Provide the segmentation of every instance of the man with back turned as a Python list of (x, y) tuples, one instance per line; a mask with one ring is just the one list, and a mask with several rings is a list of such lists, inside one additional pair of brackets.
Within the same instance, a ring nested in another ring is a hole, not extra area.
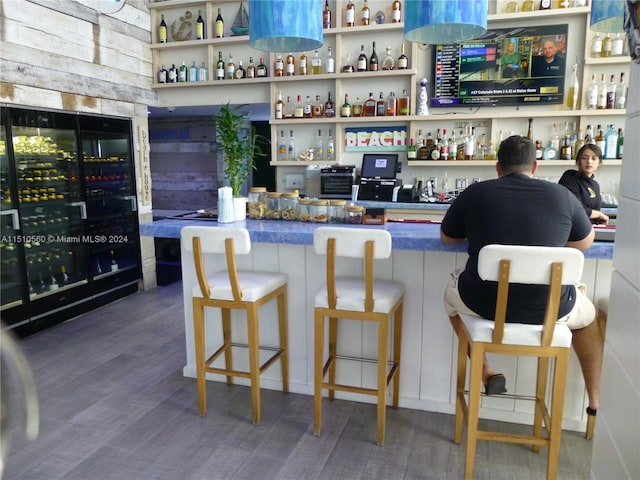
[[(533, 245), (558, 247), (567, 246), (586, 251), (591, 245), (595, 236), (591, 223), (580, 203), (568, 190), (556, 184), (533, 178), (537, 166), (534, 143), (525, 137), (514, 135), (503, 141), (500, 146), (496, 167), (498, 178), (473, 184), (461, 193), (448, 210), (441, 225), (441, 240), (447, 244), (457, 244), (467, 240), (469, 256), (465, 267), (453, 273), (445, 294), (445, 307), (456, 334), (461, 323), (459, 312), (490, 319), (495, 317), (496, 282), (487, 282), (480, 279), (477, 272), (478, 255), (481, 248), (489, 244)], [(573, 333), (572, 343), (581, 365), (589, 399), (588, 413), (594, 416), (599, 404), (600, 376), (602, 359), (603, 339), (595, 319), (595, 307), (585, 294), (583, 285), (563, 287), (558, 321), (566, 323)], [(547, 298), (546, 286), (518, 285), (510, 287), (507, 322), (542, 324)], [(505, 377), (495, 372), (485, 358), (483, 369), (483, 379), (486, 394), (506, 393)]]

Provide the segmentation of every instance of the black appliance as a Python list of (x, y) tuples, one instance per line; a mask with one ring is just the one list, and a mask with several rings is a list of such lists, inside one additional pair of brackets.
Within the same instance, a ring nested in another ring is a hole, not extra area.
[(397, 193), (401, 185), (401, 181), (396, 179), (396, 175), (398, 163), (398, 154), (388, 153), (364, 153), (363, 159), (357, 199), (362, 200), (385, 201), (391, 202), (397, 200)]
[(355, 174), (356, 170), (355, 166), (349, 165), (335, 165), (337, 166), (326, 167), (321, 169), (321, 197), (331, 199), (352, 199), (352, 188), (355, 182)]

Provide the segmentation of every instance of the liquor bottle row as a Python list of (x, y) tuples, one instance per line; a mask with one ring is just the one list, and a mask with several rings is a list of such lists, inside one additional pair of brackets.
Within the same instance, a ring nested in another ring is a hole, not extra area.
[(612, 57), (628, 55), (627, 43), (625, 40), (625, 36), (618, 32), (612, 37), (613, 33), (605, 33), (604, 37), (600, 37), (600, 32), (595, 32), (591, 40), (590, 49), (590, 57), (594, 58), (607, 57)]
[(176, 68), (175, 63), (167, 70), (163, 64), (158, 72), (158, 83), (173, 83), (196, 82), (207, 81), (209, 77), (208, 74), (208, 70), (204, 62), (202, 62), (200, 67), (198, 67), (196, 65), (194, 60), (189, 68), (183, 60), (182, 66)]
[(325, 137), (322, 129), (318, 129), (317, 136), (314, 144), (301, 152), (297, 151), (294, 133), (290, 128), (288, 137), (285, 137), (285, 131), (281, 130), (278, 138), (277, 153), (277, 157), (278, 161), (289, 161), (304, 160), (327, 161), (331, 162), (335, 161), (335, 144), (332, 129), (328, 129), (328, 135)]
[(601, 74), (601, 78), (599, 84), (596, 80), (596, 74), (592, 73), (591, 83), (587, 91), (587, 109), (622, 109), (626, 108), (627, 87), (624, 76), (624, 71), (619, 75), (619, 80), (616, 84), (615, 74), (610, 74), (608, 84), (604, 73)]
[(546, 10), (556, 8), (562, 8), (583, 7), (587, 5), (587, 0), (523, 0), (522, 2), (512, 1), (507, 2), (504, 9), (504, 13), (530, 12), (537, 10)]
[[(207, 30), (205, 21), (201, 11), (202, 10), (198, 10), (198, 15), (195, 22), (195, 40), (203, 40), (207, 38)], [(215, 38), (224, 38), (224, 20), (221, 14), (221, 10), (219, 7), (217, 11), (217, 16), (213, 24), (213, 29)], [(169, 30), (164, 14), (161, 14), (161, 19), (158, 28), (158, 43), (167, 43), (169, 40), (168, 34)], [(177, 41), (192, 40), (191, 36), (194, 32), (189, 28), (184, 29), (180, 28), (176, 29), (172, 28), (172, 32), (173, 40)], [(176, 25), (178, 21), (182, 25), (190, 25), (190, 21), (192, 16), (191, 12), (187, 10), (186, 14), (173, 22)]]
[[(576, 158), (577, 153), (584, 144), (594, 144), (599, 147), (603, 155), (603, 159), (621, 159), (623, 153), (624, 135), (622, 129), (616, 129), (614, 124), (607, 125), (605, 129), (600, 123), (596, 127), (595, 132), (592, 125), (587, 125), (586, 131), (584, 137), (581, 130), (577, 132), (575, 122), (571, 131), (567, 122), (565, 122), (564, 135), (559, 135), (558, 131), (557, 124), (553, 124), (552, 134), (546, 144), (543, 144), (541, 140), (536, 140), (536, 158), (539, 160), (570, 160)], [(533, 139), (532, 126), (532, 119), (529, 119), (529, 127), (527, 133), (528, 138)]]
[[(378, 24), (384, 24), (386, 20), (386, 16), (384, 12), (380, 10), (374, 14), (372, 20), (372, 14), (367, 1), (365, 0), (362, 3), (359, 10), (359, 20), (356, 24), (356, 4), (351, 0), (346, 4), (344, 14), (345, 26), (350, 27), (357, 25), (367, 26), (373, 23)], [(391, 0), (391, 7), (390, 23), (397, 23), (401, 22), (401, 15), (402, 5), (399, 0)], [(325, 5), (323, 15), (323, 28), (330, 28), (331, 24), (330, 20), (331, 16), (331, 11), (329, 7), (328, 0), (325, 0)], [(328, 23), (325, 21), (327, 16), (330, 18)]]
[(475, 127), (467, 126), (459, 131), (458, 137), (454, 128), (451, 131), (450, 137), (446, 128), (436, 130), (435, 139), (430, 131), (424, 137), (422, 129), (419, 129), (417, 143), (412, 137), (407, 148), (407, 160), (496, 160), (496, 151), (492, 140), (487, 145), (485, 133), (479, 138), (476, 137), (476, 131)]

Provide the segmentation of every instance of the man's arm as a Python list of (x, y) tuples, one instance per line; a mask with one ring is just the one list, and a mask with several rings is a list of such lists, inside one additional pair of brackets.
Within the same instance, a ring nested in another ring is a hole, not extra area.
[(565, 246), (575, 248), (579, 250), (584, 251), (591, 247), (593, 243), (595, 236), (595, 230), (592, 228), (587, 236), (581, 240), (575, 241), (568, 241)]
[(463, 243), (465, 239), (463, 238), (456, 238), (448, 236), (442, 232), (442, 228), (440, 231), (440, 237), (442, 242), (448, 245), (455, 245)]

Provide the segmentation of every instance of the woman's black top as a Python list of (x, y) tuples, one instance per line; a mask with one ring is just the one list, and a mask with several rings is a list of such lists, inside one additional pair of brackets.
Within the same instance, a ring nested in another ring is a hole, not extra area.
[(600, 210), (602, 202), (599, 183), (593, 177), (589, 177), (575, 170), (566, 170), (563, 174), (558, 183), (564, 186), (570, 190), (577, 198), (583, 206), (589, 218), (593, 210)]

